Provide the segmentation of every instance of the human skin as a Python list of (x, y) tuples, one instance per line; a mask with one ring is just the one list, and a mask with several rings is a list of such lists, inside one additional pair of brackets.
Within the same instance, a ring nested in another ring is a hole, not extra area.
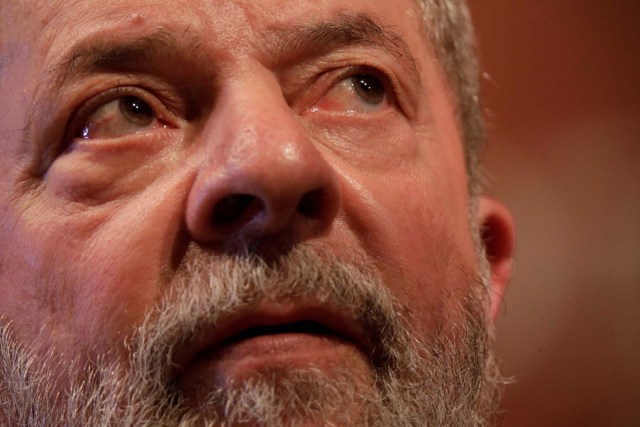
[[(270, 256), (297, 244), (311, 245), (347, 258), (360, 253), (376, 268), (397, 300), (409, 310), (413, 329), (427, 341), (468, 290), (471, 275), (480, 269), (469, 214), (470, 203), (461, 138), (455, 114), (455, 100), (422, 27), (420, 13), (413, 1), (229, 1), (88, 1), (68, 2), (20, 2), (2, 6), (0, 97), (3, 106), (0, 121), (0, 216), (0, 312), (20, 343), (36, 343), (42, 350), (53, 347), (66, 358), (89, 358), (109, 352), (126, 359), (124, 341), (166, 292), (188, 246), (196, 244), (213, 255), (250, 249)], [(216, 374), (226, 381), (242, 377), (249, 370), (283, 361), (302, 366), (312, 364), (328, 369), (339, 360), (351, 360), (355, 369), (366, 369), (365, 357), (357, 346), (300, 333), (286, 341), (262, 340), (260, 358), (233, 351)], [(491, 271), (489, 316), (494, 318), (511, 270), (513, 228), (509, 213), (498, 203), (481, 196), (475, 218), (488, 244), (486, 253)], [(177, 40), (170, 53), (82, 72), (73, 66), (67, 78), (56, 76), (56, 64), (76, 47), (126, 43), (160, 32)], [(152, 106), (159, 120), (121, 136), (97, 131), (85, 140), (78, 133), (94, 110), (120, 96), (138, 96)], [(347, 41), (339, 46), (316, 38), (297, 44), (288, 40), (303, 27), (357, 22), (362, 15), (401, 37), (403, 44)], [(342, 86), (351, 75), (374, 74), (386, 87), (386, 100), (371, 104)], [(253, 195), (255, 204), (228, 219), (216, 214), (237, 194)], [(124, 88), (109, 98), (97, 98), (116, 87)], [(286, 310), (299, 311), (294, 300)]]

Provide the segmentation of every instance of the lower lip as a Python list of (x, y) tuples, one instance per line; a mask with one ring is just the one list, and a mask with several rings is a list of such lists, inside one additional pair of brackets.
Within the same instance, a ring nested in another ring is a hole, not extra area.
[(224, 387), (230, 382), (240, 381), (270, 369), (284, 369), (316, 367), (328, 373), (340, 366), (344, 367), (359, 362), (368, 365), (366, 356), (352, 343), (336, 336), (301, 333), (282, 333), (284, 334), (265, 335), (228, 343), (200, 355), (186, 367), (177, 382), (180, 388), (196, 388)]
[(308, 365), (321, 363), (324, 359), (336, 359), (336, 355), (346, 351), (357, 352), (357, 348), (351, 343), (336, 336), (305, 333), (284, 333), (280, 334), (258, 336), (235, 342), (231, 342), (203, 355), (204, 359), (216, 365), (241, 365), (252, 370), (258, 369), (263, 365), (268, 365), (284, 361), (288, 366)]

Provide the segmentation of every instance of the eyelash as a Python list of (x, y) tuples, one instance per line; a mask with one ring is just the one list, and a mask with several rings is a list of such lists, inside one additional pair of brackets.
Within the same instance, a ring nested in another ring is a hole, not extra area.
[[(353, 65), (343, 68), (337, 68), (324, 73), (329, 80), (327, 84), (325, 78), (320, 77), (319, 82), (312, 83), (311, 87), (318, 85), (322, 87), (321, 95), (313, 97), (316, 101), (330, 91), (334, 87), (344, 80), (351, 78), (360, 74), (369, 74), (379, 79), (382, 84), (385, 88), (387, 97), (390, 104), (401, 108), (398, 102), (398, 95), (401, 91), (399, 82), (390, 74), (385, 72), (376, 66), (365, 64), (360, 65)], [(332, 72), (337, 70), (336, 75)]]
[(147, 90), (132, 86), (118, 86), (101, 93), (91, 98), (77, 110), (70, 123), (67, 139), (71, 141), (80, 133), (88, 118), (102, 106), (114, 100), (128, 96), (131, 96), (139, 98), (146, 102), (152, 109), (156, 115), (158, 121), (169, 124), (173, 122), (169, 119), (170, 114), (161, 102)]
[[(87, 120), (97, 109), (111, 101), (127, 96), (134, 96), (146, 101), (157, 116), (157, 120), (170, 126), (174, 123), (170, 109), (147, 89), (128, 85), (123, 85), (112, 88), (96, 95), (79, 108), (73, 116), (67, 129), (67, 141), (72, 141), (81, 131)], [(316, 102), (330, 90), (344, 80), (360, 74), (369, 74), (377, 78), (385, 88), (387, 97), (390, 104), (401, 108), (398, 102), (398, 95), (401, 91), (398, 81), (390, 74), (381, 70), (380, 67), (367, 64), (360, 64), (337, 68), (322, 73), (326, 78), (321, 77), (313, 83), (307, 89), (311, 89), (317, 85), (322, 87), (321, 95), (313, 95)]]

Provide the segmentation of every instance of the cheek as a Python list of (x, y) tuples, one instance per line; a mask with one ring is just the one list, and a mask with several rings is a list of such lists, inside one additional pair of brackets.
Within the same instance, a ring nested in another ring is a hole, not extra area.
[(437, 175), (428, 176), (407, 171), (394, 177), (364, 179), (359, 181), (359, 186), (351, 185), (345, 193), (345, 203), (352, 226), (364, 249), (377, 264), (393, 294), (409, 308), (414, 324), (426, 336), (430, 335), (444, 319), (452, 304), (456, 303), (471, 285), (469, 271), (473, 271), (474, 261), (467, 223), (467, 205), (447, 196), (447, 186), (437, 181)]
[(149, 132), (112, 140), (88, 140), (76, 139), (65, 152), (55, 159), (45, 175), (46, 191), (49, 197), (62, 199), (67, 202), (92, 206), (101, 205), (120, 199), (129, 198), (142, 192), (155, 181), (159, 179), (165, 171), (175, 169), (175, 151), (181, 144), (180, 134), (176, 131), (160, 130), (156, 132)]
[[(172, 268), (173, 254), (181, 235), (184, 176), (181, 180), (162, 179), (134, 197), (118, 203), (111, 203), (82, 210), (71, 204), (65, 204), (66, 211), (60, 210), (58, 204), (48, 198), (30, 205), (17, 219), (11, 240), (7, 243), (11, 247), (13, 272), (3, 271), (1, 289), (5, 283), (18, 284), (12, 290), (12, 295), (1, 304), (2, 310), (21, 330), (25, 340), (36, 338), (43, 327), (46, 331), (47, 339), (71, 355), (87, 351), (123, 351), (122, 347), (114, 349), (114, 343), (120, 343), (144, 317), (149, 307), (162, 298), (168, 273)], [(29, 317), (21, 316), (20, 312), (29, 312)]]
[(183, 237), (181, 233), (182, 215), (181, 207), (184, 202), (180, 196), (183, 192), (150, 188), (113, 214), (109, 219), (91, 239), (92, 244), (86, 246), (88, 252), (76, 263), (81, 270), (80, 287), (77, 291), (75, 305), (79, 307), (77, 330), (81, 330), (83, 322), (90, 322), (93, 330), (83, 335), (84, 342), (92, 342), (98, 349), (103, 345), (107, 349), (131, 333), (133, 328), (141, 323), (150, 306), (158, 302), (167, 290), (168, 277), (173, 267), (174, 252)]

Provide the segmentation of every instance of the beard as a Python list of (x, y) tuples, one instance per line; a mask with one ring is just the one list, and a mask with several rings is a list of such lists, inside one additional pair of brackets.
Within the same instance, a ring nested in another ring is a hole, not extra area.
[[(497, 406), (501, 381), (492, 350), (492, 331), (486, 317), (487, 291), (485, 274), (469, 275), (468, 293), (441, 312), (437, 331), (427, 340), (413, 329), (412, 313), (391, 295), (375, 269), (360, 260), (349, 262), (318, 250), (296, 247), (286, 254), (267, 261), (256, 255), (212, 256), (193, 246), (178, 270), (167, 294), (125, 343), (129, 359), (120, 360), (112, 354), (104, 354), (89, 360), (63, 361), (54, 349), (43, 355), (16, 342), (12, 337), (8, 324), (0, 324), (0, 396), (2, 406), (0, 421), (10, 425), (40, 426), (73, 425), (199, 426), (204, 425), (369, 425), (374, 426), (403, 425), (485, 425), (491, 423)], [(214, 328), (231, 314), (244, 311), (264, 302), (295, 301), (302, 298), (314, 300), (346, 312), (366, 334), (371, 345), (365, 370), (339, 364), (331, 372), (312, 366), (294, 368), (278, 365), (258, 370), (245, 378), (209, 386), (206, 395), (195, 402), (182, 392), (174, 377), (176, 351), (193, 340), (206, 328)]]

